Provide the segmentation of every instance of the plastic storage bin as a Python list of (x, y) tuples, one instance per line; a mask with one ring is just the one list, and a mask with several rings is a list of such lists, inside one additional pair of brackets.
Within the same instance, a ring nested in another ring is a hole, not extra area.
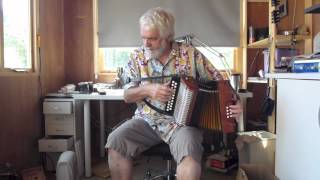
[(263, 131), (251, 131), (249, 132), (242, 132), (238, 133), (239, 135), (236, 140), (236, 143), (238, 151), (239, 161), (239, 165), (244, 164), (254, 164), (266, 166), (273, 170), (274, 170), (275, 154), (275, 147), (276, 135), (269, 132)]

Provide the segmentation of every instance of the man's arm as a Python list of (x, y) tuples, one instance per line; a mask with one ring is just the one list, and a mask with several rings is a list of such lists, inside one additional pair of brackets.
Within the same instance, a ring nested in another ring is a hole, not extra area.
[(142, 100), (147, 97), (151, 98), (152, 99), (158, 100), (162, 102), (166, 102), (170, 99), (173, 92), (173, 91), (168, 85), (168, 83), (163, 84), (151, 83), (152, 84), (147, 84), (136, 87), (132, 87), (124, 91), (124, 98), (125, 102), (130, 103), (137, 102)]

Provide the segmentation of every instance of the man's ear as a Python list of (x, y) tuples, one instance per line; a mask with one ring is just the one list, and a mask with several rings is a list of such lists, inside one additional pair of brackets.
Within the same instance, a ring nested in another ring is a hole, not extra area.
[(174, 40), (174, 36), (172, 35), (168, 35), (167, 40), (169, 42), (173, 42)]

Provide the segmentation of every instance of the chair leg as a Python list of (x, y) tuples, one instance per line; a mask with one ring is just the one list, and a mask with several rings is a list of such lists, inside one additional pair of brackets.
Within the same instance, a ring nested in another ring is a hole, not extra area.
[(172, 174), (172, 170), (173, 172), (172, 167), (172, 160), (167, 160), (167, 172), (168, 172), (167, 176), (167, 180), (168, 180), (172, 179), (170, 178)]
[(168, 172), (166, 179), (167, 180), (174, 180), (176, 176), (176, 175), (173, 168), (173, 160), (167, 160), (167, 174)]
[(145, 174), (143, 180), (151, 180), (151, 173), (149, 169)]
[(175, 173), (173, 169), (173, 161), (171, 160), (167, 160), (167, 168), (165, 173), (158, 175), (156, 175), (152, 176), (151, 171), (151, 169), (147, 170), (147, 171), (144, 176), (144, 179), (142, 180), (159, 180), (160, 178), (164, 180), (174, 180), (175, 178)]

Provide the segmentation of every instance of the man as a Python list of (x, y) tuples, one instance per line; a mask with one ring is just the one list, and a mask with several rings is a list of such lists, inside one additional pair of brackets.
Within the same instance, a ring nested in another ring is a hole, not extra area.
[[(137, 109), (132, 119), (127, 121), (110, 134), (106, 146), (108, 150), (108, 161), (111, 172), (112, 179), (117, 180), (132, 179), (132, 158), (144, 151), (150, 147), (164, 141), (169, 144), (171, 152), (177, 164), (177, 179), (184, 180), (193, 180), (200, 179), (201, 173), (202, 139), (202, 134), (201, 130), (190, 126), (178, 126), (171, 116), (164, 115), (150, 108), (143, 100), (145, 99), (154, 105), (163, 108), (172, 95), (173, 91), (168, 85), (168, 80), (165, 78), (139, 82), (133, 81), (125, 85), (124, 100), (129, 103), (137, 102)], [(130, 57), (130, 60), (126, 69), (126, 74), (130, 79), (171, 75), (176, 74), (196, 77), (196, 73), (203, 79), (223, 80), (220, 74), (199, 51), (189, 45), (181, 43), (177, 43), (173, 41), (174, 33), (174, 17), (162, 8), (155, 8), (147, 11), (140, 19), (140, 32), (143, 42), (142, 48), (135, 50)], [(238, 117), (242, 111), (239, 101), (230, 107), (234, 117)]]

